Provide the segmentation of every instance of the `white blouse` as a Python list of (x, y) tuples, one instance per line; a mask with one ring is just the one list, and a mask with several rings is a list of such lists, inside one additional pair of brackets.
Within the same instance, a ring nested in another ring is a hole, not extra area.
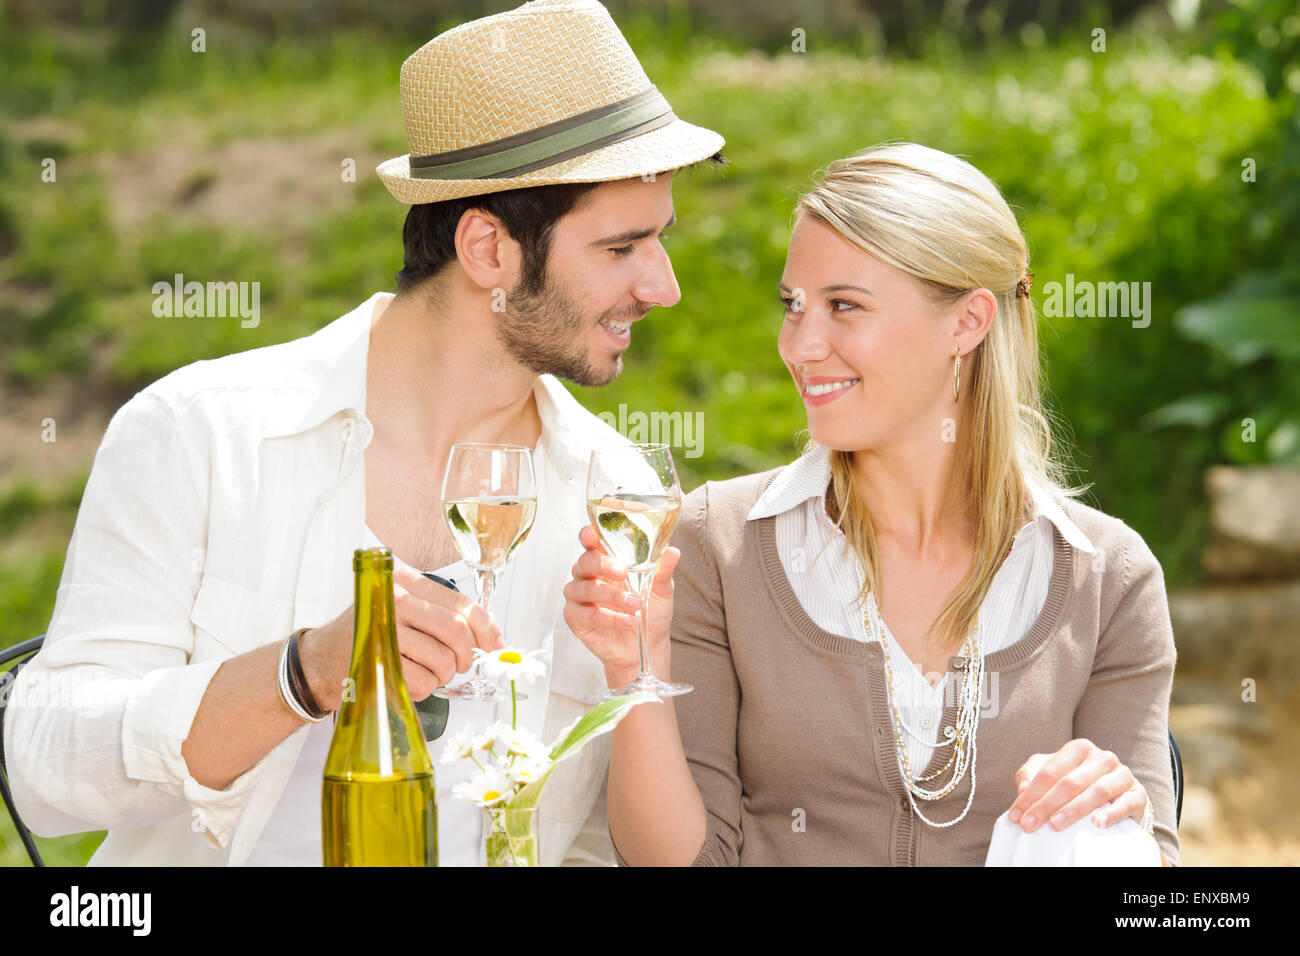
[[(831, 475), (829, 450), (818, 447), (789, 465), (775, 479), (747, 516), (750, 521), (776, 515), (776, 542), (782, 565), (800, 604), (817, 625), (831, 633), (866, 642), (871, 640), (857, 597), (865, 579), (858, 559), (826, 512), (826, 494)], [(978, 625), (985, 656), (1022, 639), (1038, 617), (1047, 598), (1054, 561), (1053, 525), (1078, 549), (1095, 554), (1092, 543), (1041, 487), (1030, 481), (1029, 486), (1036, 515), (1017, 532), (1010, 555), (999, 569), (979, 610)], [(915, 778), (923, 774), (937, 745), (946, 694), (952, 696), (947, 675), (934, 687), (904, 651), (881, 620), (882, 632), (888, 644), (910, 763)]]

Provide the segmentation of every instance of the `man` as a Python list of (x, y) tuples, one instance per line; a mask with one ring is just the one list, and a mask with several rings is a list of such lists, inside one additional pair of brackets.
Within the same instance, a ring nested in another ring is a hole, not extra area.
[[(378, 173), (396, 199), (412, 205), (404, 229), (405, 258), (396, 297), (380, 293), (311, 337), (181, 368), (142, 391), (114, 415), (84, 494), (44, 649), (24, 671), (5, 722), (5, 747), (18, 810), (38, 835), (109, 829), (92, 863), (220, 865), (320, 863), (320, 780), (332, 723), (306, 723), (279, 694), (280, 648), (296, 633), (308, 689), (323, 712), (338, 706), (352, 638), (353, 550), (381, 543), (394, 551), (396, 604), (404, 673), (415, 700), (469, 669), (474, 647), (493, 649), (505, 629), (511, 645), (550, 653), (549, 677), (529, 686), (518, 719), (548, 740), (598, 699), (605, 686), (602, 667), (563, 624), (563, 591), (584, 517), (585, 466), (591, 449), (622, 438), (579, 406), (551, 374), (585, 385), (604, 385), (619, 374), (632, 323), (680, 296), (659, 234), (672, 222), (671, 171), (708, 159), (720, 162), (721, 136), (679, 121), (649, 81), (606, 11), (593, 0), (540, 0), (437, 36), (403, 63), (400, 87), (411, 153), (380, 165)], [(511, 442), (535, 449), (539, 516), (498, 589), (493, 615), (415, 572), (435, 571), (473, 593), (440, 516), (440, 487), (450, 446), (459, 441)], [(613, 862), (603, 812), (608, 747), (599, 743), (555, 772), (543, 803), (539, 840), (544, 864)], [(481, 814), (449, 796), (458, 770), (443, 764), (437, 769), (441, 863), (473, 865), (482, 849)], [(493, 704), (451, 701), (446, 726), (491, 722)], [(509, 720), (509, 699), (494, 714)]]

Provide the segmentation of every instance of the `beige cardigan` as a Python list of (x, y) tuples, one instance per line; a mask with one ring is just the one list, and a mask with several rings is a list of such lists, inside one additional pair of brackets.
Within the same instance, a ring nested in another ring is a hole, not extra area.
[[(681, 549), (672, 637), (672, 679), (693, 683), (695, 692), (673, 699), (689, 764), (707, 810), (707, 834), (696, 865), (983, 865), (995, 821), (1015, 800), (1014, 772), (1032, 753), (1050, 753), (1079, 736), (1115, 753), (1147, 789), (1155, 811), (1155, 836), (1166, 859), (1176, 865), (1179, 853), (1167, 732), (1175, 650), (1161, 566), (1139, 535), (1118, 519), (1059, 495), (1057, 501), (1097, 548), (1096, 555), (1076, 551), (1056, 530), (1050, 593), (1040, 615), (1024, 638), (985, 658), (986, 706), (978, 725), (975, 799), (964, 821), (938, 830), (914, 818), (899, 772), (881, 648), (824, 631), (802, 609), (789, 582), (775, 546), (775, 517), (748, 521), (745, 517), (777, 471), (706, 484), (687, 496), (673, 543)], [(930, 821), (954, 819), (967, 802), (972, 773), (940, 802), (917, 802)], [(951, 658), (948, 686), (956, 684), (962, 658)], [(927, 772), (947, 761), (947, 748), (939, 748)], [(942, 726), (952, 725), (956, 711), (949, 700)]]

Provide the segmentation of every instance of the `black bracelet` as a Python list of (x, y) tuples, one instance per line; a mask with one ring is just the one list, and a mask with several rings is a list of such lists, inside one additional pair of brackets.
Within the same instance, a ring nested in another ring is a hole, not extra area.
[(298, 638), (308, 628), (301, 628), (289, 638), (288, 656), (290, 688), (298, 702), (314, 719), (322, 719), (329, 714), (319, 706), (310, 689), (301, 662), (298, 650)]

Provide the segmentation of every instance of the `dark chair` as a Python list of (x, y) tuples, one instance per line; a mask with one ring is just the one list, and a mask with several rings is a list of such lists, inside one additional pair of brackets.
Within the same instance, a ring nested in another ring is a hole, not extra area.
[(1172, 730), (1169, 733), (1170, 753), (1176, 802), (1175, 810), (1176, 828), (1180, 823), (1183, 800), (1184, 779), (1181, 755)]
[[(3, 724), (5, 711), (18, 673), (27, 662), (42, 646), (44, 634), (0, 651), (0, 795), (30, 858), (34, 867), (44, 867), (43, 862), (30, 832), (23, 823), (14, 804), (9, 785), (3, 745)], [(8, 676), (3, 676), (7, 670)]]

